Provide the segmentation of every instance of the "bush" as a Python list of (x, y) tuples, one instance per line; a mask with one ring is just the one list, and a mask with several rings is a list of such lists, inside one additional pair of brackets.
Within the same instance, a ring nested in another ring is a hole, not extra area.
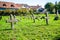
[(53, 19), (55, 20), (59, 20), (59, 17), (57, 16)]
[(7, 16), (11, 14), (16, 15), (23, 15), (24, 16), (29, 15), (34, 12), (36, 10), (33, 11), (32, 9), (30, 14), (30, 11), (29, 10), (25, 8), (23, 8), (16, 10), (12, 10), (8, 9), (0, 11), (0, 15), (2, 15)]
[(45, 17), (43, 16), (39, 19), (45, 19)]

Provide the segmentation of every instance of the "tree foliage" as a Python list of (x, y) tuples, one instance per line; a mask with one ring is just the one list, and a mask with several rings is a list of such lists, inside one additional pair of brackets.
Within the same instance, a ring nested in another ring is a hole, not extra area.
[(48, 2), (45, 6), (45, 10), (46, 8), (48, 12), (49, 11), (51, 13), (52, 13), (54, 8), (54, 4), (50, 2)]
[(60, 14), (60, 2), (57, 3), (56, 1), (55, 4), (54, 4), (50, 2), (49, 2), (45, 4), (45, 9), (47, 9), (47, 11), (51, 12), (49, 13), (54, 13), (55, 11), (56, 8)]

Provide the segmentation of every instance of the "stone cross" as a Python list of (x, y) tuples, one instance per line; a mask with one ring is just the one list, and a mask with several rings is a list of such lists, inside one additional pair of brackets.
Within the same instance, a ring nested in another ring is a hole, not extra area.
[(16, 16), (14, 14), (14, 19), (16, 19)]
[(35, 18), (33, 12), (31, 15), (34, 23), (35, 23)]
[(46, 8), (43, 12), (44, 12), (46, 16), (45, 20), (46, 18), (46, 23), (48, 26), (48, 13)]
[(11, 29), (14, 29), (14, 23), (18, 22), (17, 21), (14, 17), (16, 16), (13, 17), (12, 13), (11, 15), (10, 13), (10, 18), (7, 22), (11, 23)]
[(29, 13), (30, 11), (31, 17), (32, 18), (34, 23), (35, 23), (35, 18), (33, 12), (34, 14), (34, 12), (30, 10)]
[(13, 15), (15, 22), (16, 20), (15, 25), (16, 23), (18, 20), (17, 20), (15, 14), (14, 17)]
[(45, 13), (46, 17), (46, 23), (48, 26), (48, 12)]

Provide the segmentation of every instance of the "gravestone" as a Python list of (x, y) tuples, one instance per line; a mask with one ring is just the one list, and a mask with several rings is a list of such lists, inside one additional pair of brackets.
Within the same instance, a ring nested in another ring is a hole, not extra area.
[[(13, 17), (15, 18), (13, 19), (17, 21), (17, 20), (15, 15)], [(16, 24), (16, 22), (13, 23)]]
[(45, 13), (46, 17), (45, 16), (47, 26), (48, 24), (48, 18), (49, 20), (47, 9), (46, 9), (42, 12)]
[(16, 16), (14, 14), (14, 19), (16, 19)]
[(45, 13), (46, 17), (46, 23), (48, 26), (48, 12)]
[(35, 23), (35, 18), (33, 12), (34, 14), (33, 10), (31, 10), (29, 11), (31, 15), (31, 19), (33, 19), (33, 23)]
[(36, 20), (40, 21), (40, 16), (34, 16), (34, 14), (32, 14), (33, 23), (35, 23)]
[(14, 29), (14, 23), (18, 22), (17, 21), (15, 18), (15, 16), (14, 18), (12, 14), (10, 14), (10, 19), (6, 21), (10, 23), (11, 23), (11, 29)]
[(35, 23), (35, 18), (33, 12), (31, 15), (34, 23)]

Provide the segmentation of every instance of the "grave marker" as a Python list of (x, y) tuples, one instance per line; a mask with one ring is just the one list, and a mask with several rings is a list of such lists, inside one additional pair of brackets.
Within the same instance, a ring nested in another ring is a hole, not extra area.
[(33, 21), (35, 24), (35, 18), (33, 13), (31, 14), (32, 16)]
[(10, 18), (7, 22), (11, 23), (11, 29), (14, 29), (14, 23), (18, 22), (17, 21), (13, 16), (14, 15), (10, 14)]
[(47, 9), (46, 9), (42, 12), (45, 13), (46, 17), (45, 16), (47, 26), (48, 24), (48, 18), (49, 20)]
[(48, 12), (45, 13), (46, 17), (46, 23), (48, 26)]
[[(14, 20), (18, 21), (16, 18), (15, 14), (13, 17), (14, 17)], [(16, 23), (17, 22), (13, 23), (16, 24)]]
[(28, 11), (30, 12), (31, 16), (31, 19), (32, 17), (34, 24), (35, 22), (35, 18), (33, 12), (34, 14), (33, 10)]

